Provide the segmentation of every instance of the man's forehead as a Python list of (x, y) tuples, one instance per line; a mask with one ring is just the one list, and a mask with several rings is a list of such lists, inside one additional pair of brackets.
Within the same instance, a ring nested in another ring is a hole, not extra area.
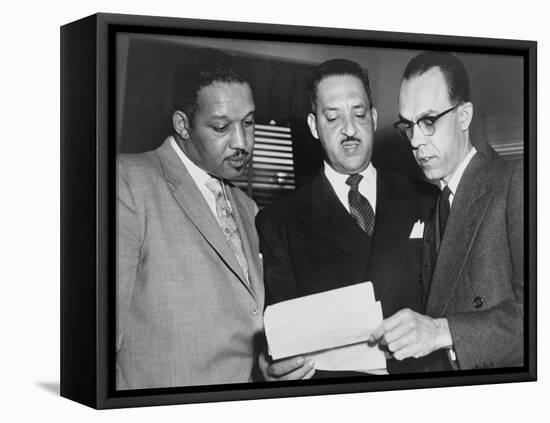
[(450, 101), (447, 84), (443, 74), (439, 68), (432, 68), (427, 71), (419, 75), (415, 75), (408, 79), (402, 81), (399, 92), (399, 101), (400, 111), (405, 110), (421, 114), (423, 110), (437, 110), (442, 107), (450, 105)]
[(367, 101), (367, 94), (363, 83), (357, 76), (344, 74), (346, 75), (332, 75), (324, 77), (318, 84), (316, 89), (317, 93), (317, 99), (326, 101), (332, 99), (339, 98), (356, 97)]

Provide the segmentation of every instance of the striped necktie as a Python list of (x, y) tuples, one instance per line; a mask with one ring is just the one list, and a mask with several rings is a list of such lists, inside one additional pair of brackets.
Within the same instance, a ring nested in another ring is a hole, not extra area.
[(355, 174), (348, 177), (345, 183), (350, 186), (348, 197), (350, 213), (362, 230), (370, 236), (374, 233), (375, 215), (372, 207), (368, 200), (359, 192), (358, 187), (363, 176), (359, 174)]

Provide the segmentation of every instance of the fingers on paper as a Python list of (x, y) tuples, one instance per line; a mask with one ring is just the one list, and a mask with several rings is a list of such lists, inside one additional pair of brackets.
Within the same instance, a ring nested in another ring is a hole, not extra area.
[(303, 357), (299, 356), (300, 357), (294, 357), (273, 362), (267, 367), (267, 375), (272, 380), (295, 380), (309, 378), (313, 375), (312, 370), (314, 373), (314, 364), (312, 360), (307, 360)]
[(405, 324), (412, 319), (413, 314), (412, 310), (408, 309), (402, 309), (391, 316), (383, 320), (381, 324), (374, 330), (369, 339), (369, 342), (374, 342), (380, 340), (384, 337), (382, 341), (385, 345), (386, 339), (385, 335), (389, 332), (394, 330), (400, 326)]

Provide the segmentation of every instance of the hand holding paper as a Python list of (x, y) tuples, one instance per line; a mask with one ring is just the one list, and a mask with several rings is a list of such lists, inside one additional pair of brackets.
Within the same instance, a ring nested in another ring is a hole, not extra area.
[(264, 380), (270, 381), (301, 380), (310, 379), (315, 373), (315, 369), (313, 360), (307, 359), (303, 356), (296, 356), (275, 361), (269, 360), (266, 349), (259, 355), (258, 364), (259, 368), (263, 376)]
[(372, 332), (382, 321), (382, 312), (380, 302), (375, 301), (372, 282), (363, 283), (279, 303), (268, 307), (264, 315), (265, 329), (271, 357), (276, 360), (297, 355), (304, 355), (314, 360), (316, 369), (330, 370), (377, 371), (386, 367), (385, 354), (376, 346), (369, 346), (366, 341)]

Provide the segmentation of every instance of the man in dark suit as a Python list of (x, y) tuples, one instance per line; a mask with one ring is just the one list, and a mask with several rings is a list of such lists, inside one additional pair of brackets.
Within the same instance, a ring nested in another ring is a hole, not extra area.
[(473, 113), (467, 73), (459, 59), (450, 53), (427, 52), (413, 58), (406, 68), (399, 92), (399, 120), (395, 125), (399, 132), (410, 141), (416, 159), (427, 178), (440, 185), (441, 191), (435, 215), (426, 226), (423, 277), (426, 293), (425, 316), (409, 310), (403, 310), (386, 319), (372, 337), (386, 344), (397, 360), (445, 351), (441, 369), (466, 369), (523, 366), (523, 286), (524, 282), (523, 171), (522, 161), (502, 161), (483, 154), (471, 145), (469, 128)]
[[(388, 316), (405, 307), (420, 311), (422, 300), (422, 287), (420, 281), (420, 268), (422, 245), (422, 226), (428, 217), (435, 198), (434, 187), (426, 183), (374, 168), (371, 162), (373, 138), (376, 127), (377, 113), (374, 107), (367, 73), (356, 62), (336, 58), (319, 65), (315, 70), (310, 88), (312, 110), (307, 119), (312, 135), (321, 142), (326, 158), (323, 170), (309, 185), (259, 213), (256, 222), (260, 238), (264, 264), (266, 305), (372, 280), (376, 298), (381, 301), (384, 316)], [(260, 367), (267, 380), (310, 378), (314, 372), (314, 363), (300, 356), (271, 363), (264, 353), (260, 358)], [(390, 372), (407, 372), (420, 370), (419, 362), (410, 360), (402, 363), (391, 361), (388, 366)]]

